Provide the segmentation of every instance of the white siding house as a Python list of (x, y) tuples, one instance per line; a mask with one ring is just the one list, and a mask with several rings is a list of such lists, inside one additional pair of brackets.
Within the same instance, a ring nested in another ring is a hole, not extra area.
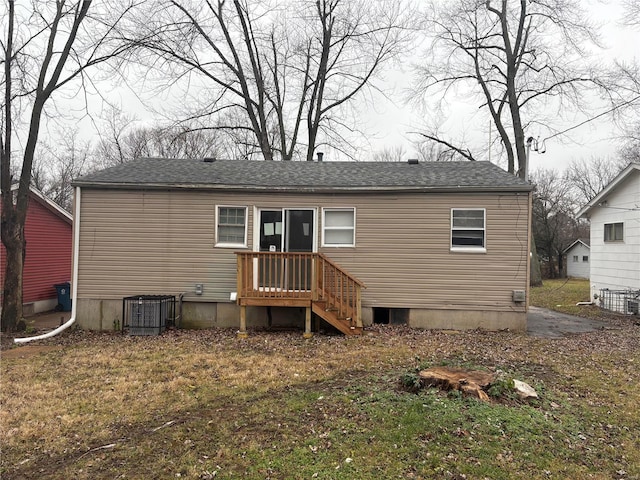
[(591, 225), (591, 238), (590, 275), (592, 295), (597, 295), (602, 306), (623, 313), (631, 313), (637, 307), (640, 290), (640, 164), (632, 163), (626, 168), (594, 198), (578, 212), (578, 216), (590, 219)]
[(567, 274), (568, 277), (588, 279), (590, 274), (590, 248), (588, 239), (579, 239), (574, 242), (563, 252), (566, 256)]

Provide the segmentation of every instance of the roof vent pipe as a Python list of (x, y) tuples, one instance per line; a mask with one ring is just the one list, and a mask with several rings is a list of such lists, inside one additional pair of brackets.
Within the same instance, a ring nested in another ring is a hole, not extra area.
[(419, 162), (419, 160), (415, 158), (411, 159), (408, 159), (408, 164), (413, 165), (417, 165)]
[(324, 153), (322, 152), (317, 152), (317, 162), (321, 162), (323, 161), (323, 157)]
[(212, 163), (216, 161), (216, 158), (214, 157), (206, 157), (202, 160), (206, 163)]

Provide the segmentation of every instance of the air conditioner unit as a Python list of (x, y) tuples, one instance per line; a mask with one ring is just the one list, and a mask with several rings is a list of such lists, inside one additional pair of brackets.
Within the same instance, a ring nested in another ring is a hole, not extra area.
[(123, 327), (128, 329), (130, 335), (158, 335), (164, 331), (175, 307), (175, 297), (171, 296), (149, 295), (143, 295), (123, 298), (123, 313), (125, 316)]
[(639, 310), (640, 311), (639, 307), (640, 301), (638, 300), (631, 300), (627, 299), (626, 304), (626, 310), (628, 314), (640, 315), (639, 314)]

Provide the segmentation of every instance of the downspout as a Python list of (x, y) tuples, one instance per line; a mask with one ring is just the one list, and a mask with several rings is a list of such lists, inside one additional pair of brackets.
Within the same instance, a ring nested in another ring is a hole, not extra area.
[(76, 321), (77, 303), (78, 274), (79, 252), (80, 218), (80, 203), (81, 192), (80, 187), (76, 187), (75, 192), (75, 201), (73, 231), (73, 256), (72, 277), (71, 292), (72, 306), (71, 317), (66, 323), (47, 333), (31, 337), (15, 338), (14, 342), (20, 344), (52, 337), (70, 327)]

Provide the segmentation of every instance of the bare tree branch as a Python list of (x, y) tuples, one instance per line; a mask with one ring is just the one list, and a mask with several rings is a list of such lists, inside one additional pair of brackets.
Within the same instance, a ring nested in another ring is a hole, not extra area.
[(554, 113), (557, 117), (565, 101), (581, 108), (585, 87), (604, 92), (608, 86), (589, 67), (585, 59), (587, 46), (598, 42), (594, 28), (585, 18), (577, 0), (549, 0), (532, 2), (527, 0), (456, 0), (452, 2), (437, 1), (433, 2), (433, 14), (426, 23), (434, 42), (430, 53), (434, 56), (429, 66), (420, 69), (424, 79), (417, 87), (417, 93), (430, 94), (439, 89), (445, 94), (456, 85), (482, 99), (482, 108), (486, 109), (498, 133), (507, 162), (507, 170), (524, 177), (526, 160), (525, 126), (542, 119), (541, 115), (551, 115), (549, 106), (556, 106)]

